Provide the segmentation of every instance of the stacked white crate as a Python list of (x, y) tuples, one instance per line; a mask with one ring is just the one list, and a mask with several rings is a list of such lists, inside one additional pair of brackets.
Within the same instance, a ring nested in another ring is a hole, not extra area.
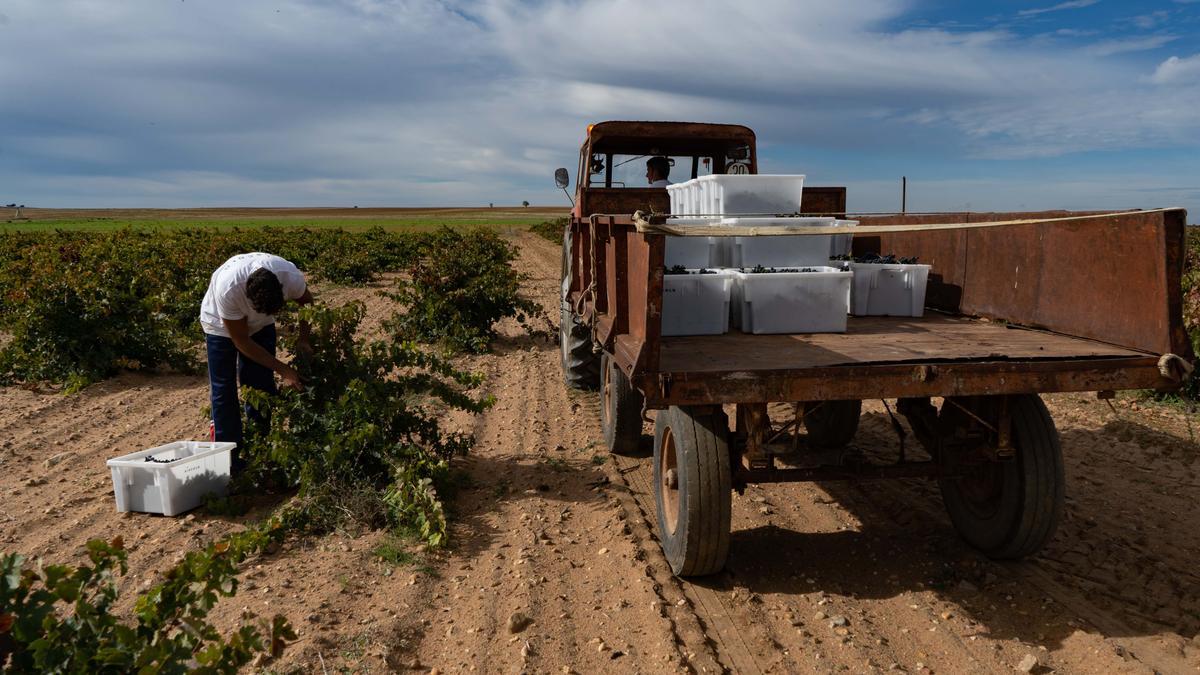
[[(667, 236), (665, 244), (665, 265), (668, 269), (678, 266), (686, 268), (707, 268), (724, 266), (726, 261), (725, 251), (717, 237), (691, 236)], [(693, 218), (672, 218), (671, 223), (682, 225), (711, 225), (711, 221)]]
[(728, 330), (730, 321), (730, 298), (735, 273), (728, 270), (705, 270), (703, 274), (698, 270), (692, 269), (683, 274), (665, 274), (663, 281), (663, 300), (661, 316), (661, 335), (668, 336), (725, 334)]
[[(852, 234), (839, 235), (730, 237), (667, 237), (666, 250), (667, 266), (744, 268), (730, 275), (727, 291), (732, 294), (734, 323), (752, 333), (844, 332), (851, 301), (851, 272), (828, 267), (830, 256), (848, 254)], [(719, 223), (726, 226), (757, 227), (808, 225), (852, 228), (857, 222), (825, 217), (804, 217), (788, 215), (800, 213), (805, 175), (756, 175), (710, 175), (667, 187), (671, 200), (672, 223)], [(693, 275), (670, 275), (664, 285), (663, 335), (712, 333), (676, 332), (701, 330), (676, 316), (676, 311), (716, 312), (720, 284), (717, 277), (701, 281)], [(747, 274), (744, 269), (757, 266), (772, 268), (817, 268), (821, 271)], [(668, 302), (666, 288), (669, 284), (677, 298), (684, 287), (697, 298), (708, 297), (708, 301)], [(715, 331), (719, 327), (713, 319), (702, 330)]]
[(740, 313), (740, 328), (743, 332), (757, 334), (846, 332), (852, 273), (828, 266), (818, 266), (795, 272), (735, 273), (738, 283), (737, 297), (739, 306), (734, 310)]
[[(724, 265), (725, 257), (721, 242), (713, 237), (693, 237), (667, 236), (665, 246), (665, 264), (667, 268), (678, 266), (689, 268), (705, 268)], [(699, 188), (695, 179), (684, 183), (668, 185), (666, 189), (670, 198), (671, 224), (712, 225), (711, 221), (707, 219), (685, 217), (696, 216)]]
[(931, 266), (926, 264), (851, 263), (850, 268), (854, 275), (851, 296), (851, 313), (857, 316), (881, 316), (922, 317), (928, 277)]
[[(804, 236), (774, 235), (733, 237), (728, 248), (728, 259), (731, 267), (748, 268), (758, 265), (771, 267), (827, 266), (839, 238), (853, 235), (808, 235)], [(841, 227), (849, 229), (856, 225), (856, 221), (840, 220), (830, 217), (799, 217), (777, 218), (745, 217), (722, 217), (722, 224), (738, 227), (752, 227), (765, 228), (790, 226)]]

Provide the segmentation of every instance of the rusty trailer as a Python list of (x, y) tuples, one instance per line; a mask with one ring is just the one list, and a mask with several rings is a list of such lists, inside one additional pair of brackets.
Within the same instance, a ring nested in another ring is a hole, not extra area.
[[(564, 237), (560, 340), (564, 378), (570, 387), (599, 389), (605, 442), (613, 453), (637, 452), (645, 411), (656, 409), (653, 454), (659, 538), (675, 573), (686, 576), (714, 573), (723, 567), (729, 550), (731, 493), (750, 483), (928, 477), (938, 480), (951, 521), (968, 542), (996, 559), (1033, 554), (1051, 537), (1062, 508), (1064, 479), (1057, 432), (1039, 393), (1176, 389), (1194, 357), (1182, 322), (1181, 295), (1186, 214), (1181, 208), (1109, 215), (1067, 212), (855, 215), (865, 233), (854, 235), (853, 251), (897, 252), (931, 265), (924, 317), (850, 317), (845, 334), (661, 336), (667, 194), (662, 188), (613, 187), (612, 163), (623, 155), (692, 157), (692, 178), (705, 158), (714, 171), (757, 172), (753, 133), (741, 126), (611, 121), (591, 127), (582, 149), (574, 213)], [(901, 455), (889, 463), (870, 462), (848, 447), (855, 435), (863, 399), (895, 400), (894, 426), (901, 437)], [(801, 212), (845, 216), (846, 188), (804, 188)], [(906, 456), (903, 439), (910, 434), (920, 443), (922, 459)], [(963, 224), (954, 229), (913, 229), (928, 223)], [(994, 227), (974, 226), (1002, 221), (1034, 221)]]

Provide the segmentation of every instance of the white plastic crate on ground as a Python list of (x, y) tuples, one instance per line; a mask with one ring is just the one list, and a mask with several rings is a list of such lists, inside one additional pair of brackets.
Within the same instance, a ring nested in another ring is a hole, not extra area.
[[(231, 453), (237, 444), (229, 442), (178, 441), (106, 461), (111, 471), (118, 512), (138, 511), (173, 516), (199, 506), (205, 495), (211, 493), (224, 495), (231, 477)], [(160, 460), (175, 460), (163, 463), (146, 461), (148, 455)]]
[(730, 293), (735, 273), (725, 270), (709, 270), (704, 274), (699, 274), (697, 270), (689, 270), (687, 274), (665, 274), (663, 281), (663, 299), (661, 319), (661, 335), (668, 336), (724, 334), (729, 330)]
[(846, 331), (852, 273), (825, 266), (816, 266), (809, 268), (817, 271), (793, 272), (757, 273), (735, 272), (740, 316), (740, 327), (743, 332), (757, 334), (838, 333)]
[[(668, 269), (675, 266), (682, 266), (686, 268), (701, 268), (718, 267), (724, 265), (727, 257), (723, 238), (696, 236), (675, 236), (667, 235), (665, 239), (665, 265)], [(711, 219), (671, 218), (668, 224), (691, 225), (711, 225)]]
[(885, 264), (853, 263), (849, 266), (854, 274), (851, 297), (851, 313), (857, 316), (886, 316), (919, 317), (923, 316), (927, 283), (930, 265), (922, 264)]
[(764, 215), (800, 213), (803, 187), (805, 175), (734, 174), (724, 175), (715, 174), (695, 179), (699, 186), (699, 213), (713, 215), (759, 214)]
[[(836, 243), (841, 238), (853, 235), (818, 235), (808, 236), (786, 235), (761, 235), (748, 237), (735, 237), (730, 245), (729, 266), (747, 268), (759, 265), (766, 267), (826, 266)], [(857, 225), (857, 221), (836, 219), (829, 217), (754, 218), (741, 217), (721, 218), (722, 225), (738, 227), (765, 227), (800, 226), (841, 227), (850, 228)]]

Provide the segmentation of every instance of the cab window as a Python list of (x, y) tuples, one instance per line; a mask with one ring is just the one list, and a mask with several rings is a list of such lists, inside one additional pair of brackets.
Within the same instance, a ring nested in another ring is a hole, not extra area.
[[(593, 154), (589, 169), (589, 187), (605, 187), (610, 175), (612, 188), (649, 188), (646, 162), (654, 155), (611, 155), (611, 166), (608, 157), (603, 154)], [(709, 157), (681, 156), (668, 156), (670, 168), (668, 179), (672, 184), (684, 182), (694, 177), (713, 174), (713, 159)]]

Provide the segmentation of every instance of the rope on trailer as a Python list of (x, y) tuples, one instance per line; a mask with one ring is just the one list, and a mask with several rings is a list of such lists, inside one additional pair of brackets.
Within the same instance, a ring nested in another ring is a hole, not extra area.
[[(588, 286), (582, 291), (574, 306), (574, 310), (577, 315), (582, 315), (586, 301), (590, 300), (594, 308), (596, 301), (596, 235), (595, 237), (597, 215), (593, 214), (590, 218), (589, 245), (588, 257), (590, 274)], [(589, 327), (592, 339), (593, 353), (600, 352), (598, 342), (596, 321), (592, 321)]]
[[(746, 226), (724, 225), (720, 223), (720, 218), (733, 216), (707, 216), (713, 220), (711, 224), (672, 224), (666, 220), (671, 217), (661, 214), (648, 214), (638, 211), (633, 214), (633, 221), (638, 232), (664, 234), (676, 236), (813, 236), (837, 234), (889, 234), (901, 232), (982, 229), (1007, 226), (1074, 221), (1102, 218), (1114, 218), (1185, 210), (1180, 207), (1165, 207), (1153, 209), (1113, 212), (1097, 214), (968, 223), (961, 222), (900, 225), (859, 225), (849, 231), (843, 226), (790, 225)], [(787, 215), (777, 217), (782, 221), (795, 215)], [(702, 218), (706, 216), (678, 216), (689, 218)], [(661, 218), (663, 222), (654, 222)]]
[(1160, 372), (1164, 377), (1178, 381), (1182, 381), (1194, 372), (1194, 365), (1176, 354), (1168, 353), (1161, 356), (1158, 361), (1158, 368)]

